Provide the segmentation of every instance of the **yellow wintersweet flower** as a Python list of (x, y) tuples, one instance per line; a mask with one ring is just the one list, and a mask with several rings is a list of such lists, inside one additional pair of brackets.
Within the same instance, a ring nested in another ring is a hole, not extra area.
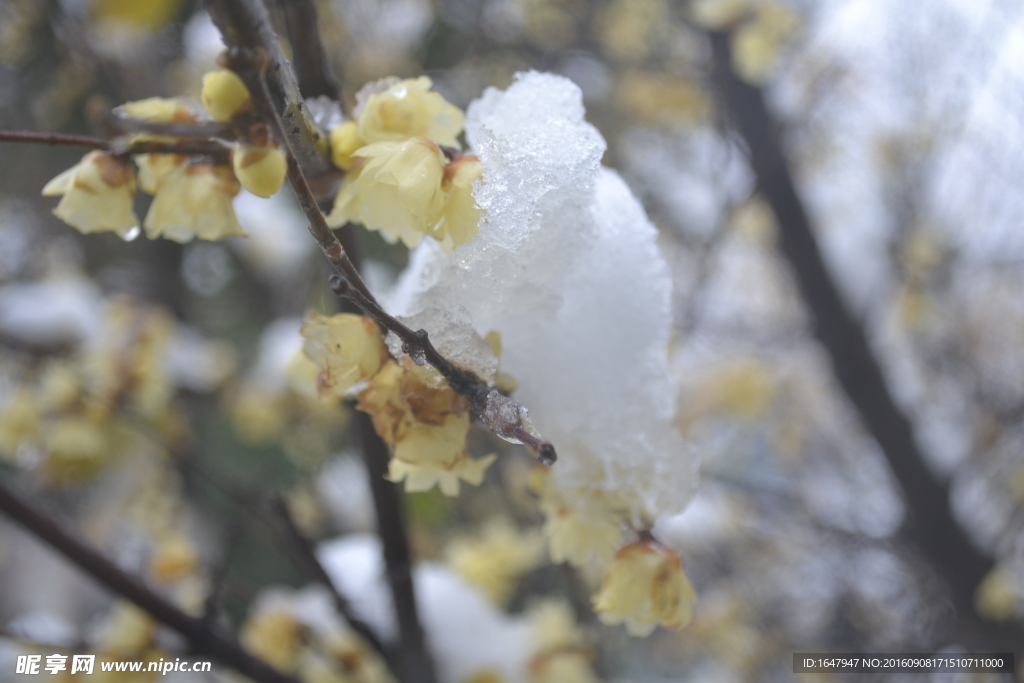
[(613, 508), (597, 498), (590, 500), (585, 511), (570, 505), (562, 494), (555, 487), (548, 476), (546, 480), (540, 503), (541, 509), (545, 516), (544, 533), (548, 540), (549, 555), (555, 563), (567, 562), (578, 567), (585, 567), (592, 562), (604, 564), (610, 560), (622, 540), (621, 523)]
[(145, 612), (126, 600), (118, 600), (111, 611), (106, 616), (100, 626), (97, 648), (101, 653), (127, 656), (136, 655), (150, 647), (157, 630), (157, 622)]
[(441, 242), (448, 251), (468, 241), (477, 233), (480, 214), (472, 198), (472, 183), (482, 175), (482, 168), (475, 156), (466, 156), (450, 165), (438, 146), (429, 140), (421, 138), (411, 138), (402, 142), (380, 142), (360, 148), (355, 154), (362, 161), (352, 167), (335, 200), (334, 206), (327, 219), (332, 226), (339, 226), (351, 221), (363, 223), (368, 229), (380, 231), (389, 244), (400, 240), (409, 248), (415, 247), (425, 233)]
[(204, 107), (213, 119), (219, 122), (227, 122), (236, 115), (253, 107), (250, 94), (243, 81), (231, 70), (218, 70), (206, 73), (203, 77), (201, 100)]
[(446, 162), (444, 155), (435, 143), (421, 138), (413, 138), (400, 142), (381, 142), (360, 148), (356, 154), (365, 160), (349, 172), (327, 219), (330, 225), (339, 226), (350, 221), (363, 223), (368, 229), (380, 231), (389, 244), (400, 240), (409, 248), (415, 247), (423, 235), (431, 229), (443, 207), (444, 197), (441, 188)]
[(138, 219), (133, 210), (133, 201), (136, 188), (135, 173), (127, 161), (107, 152), (94, 151), (85, 155), (80, 163), (51, 180), (42, 190), (42, 196), (63, 196), (53, 213), (59, 218), (84, 234), (96, 232), (115, 232), (124, 238), (131, 237), (138, 227)]
[(998, 566), (989, 572), (977, 587), (974, 598), (975, 607), (979, 614), (993, 621), (1006, 621), (1016, 618), (1021, 612), (1021, 596), (1017, 588), (1013, 572), (1006, 567)]
[(448, 564), (463, 578), (480, 588), (498, 605), (505, 605), (519, 577), (538, 566), (543, 552), (542, 540), (537, 534), (522, 533), (505, 519), (497, 517), (484, 525), (481, 536), (477, 538), (464, 537), (455, 539), (447, 550)]
[(180, 0), (152, 0), (148, 2), (138, 2), (134, 0), (97, 0), (90, 8), (93, 17), (103, 20), (114, 20), (148, 30), (155, 30), (175, 17), (180, 7)]
[(415, 366), (409, 358), (403, 358), (401, 364), (390, 359), (373, 378), (365, 389), (360, 393), (357, 408), (371, 415), (375, 430), (388, 445), (393, 446), (404, 437), (411, 426), (417, 423), (442, 425), (449, 414), (461, 415), (468, 411), (468, 402), (451, 389), (437, 371), (430, 367)]
[(16, 454), (20, 446), (37, 435), (40, 425), (40, 407), (30, 391), (21, 388), (10, 398), (0, 411), (0, 456), (11, 458)]
[(531, 625), (531, 637), (534, 647), (534, 652), (528, 667), (530, 683), (598, 683), (590, 667), (591, 652), (583, 635), (577, 626), (570, 606), (564, 601), (549, 599), (533, 606), (528, 613)]
[[(127, 103), (116, 108), (116, 112), (134, 119), (151, 123), (180, 124), (196, 123), (198, 118), (189, 101), (178, 98), (163, 98), (156, 97)], [(187, 156), (178, 154), (143, 154), (134, 156), (134, 160), (139, 169), (138, 179), (139, 187), (148, 194), (155, 194), (160, 180), (170, 172), (187, 160)], [(132, 137), (132, 141), (176, 142), (174, 137), (140, 134)]]
[(468, 405), (465, 399), (454, 392), (434, 368), (415, 366), (409, 358), (402, 358), (402, 365), (389, 360), (360, 393), (357, 407), (371, 416), (376, 431), (387, 444), (395, 448), (387, 477), (395, 482), (404, 480), (406, 491), (424, 491), (437, 484), (446, 495), (457, 496), (460, 479), (476, 486), (482, 482), (485, 470), (495, 458), (494, 454), (475, 460), (471, 459), (464, 445), (469, 427)]
[(450, 253), (454, 248), (470, 241), (478, 233), (481, 210), (477, 207), (472, 193), (474, 181), (482, 177), (483, 167), (476, 156), (467, 155), (446, 166), (442, 189), (445, 195), (445, 202), (439, 219), (428, 234), (440, 242), (446, 253)]
[(382, 364), (387, 358), (387, 351), (380, 332), (375, 323), (368, 318), (352, 314), (343, 313), (330, 316), (313, 315), (303, 325), (300, 332), (305, 339), (302, 352), (318, 366), (317, 384), (319, 395), (323, 398), (331, 395), (342, 396), (355, 385), (370, 380), (380, 369)]
[(268, 198), (278, 191), (284, 182), (287, 171), (287, 164), (284, 154), (273, 144), (263, 146), (243, 143), (236, 146), (232, 152), (233, 169), (238, 180), (247, 191), (259, 197)]
[(358, 124), (354, 121), (347, 121), (331, 129), (329, 136), (332, 162), (339, 168), (346, 171), (351, 168), (355, 160), (354, 154), (359, 149), (366, 146), (366, 142), (361, 138), (358, 132)]
[(409, 426), (395, 446), (393, 456), (389, 466), (388, 479), (395, 482), (405, 481), (405, 490), (411, 492), (430, 490), (436, 483), (446, 496), (458, 496), (460, 479), (475, 486), (481, 484), (487, 467), (496, 459), (496, 454), (491, 454), (475, 460), (470, 457), (465, 445), (469, 427), (469, 413), (448, 415), (440, 425), (417, 422)]
[(83, 416), (72, 416), (62, 419), (46, 432), (43, 443), (49, 453), (44, 463), (46, 478), (55, 483), (66, 483), (86, 481), (94, 476), (114, 459), (113, 446), (109, 426)]
[(385, 90), (370, 96), (358, 115), (357, 133), (368, 144), (387, 141), (399, 141), (412, 137), (426, 138), (444, 146), (458, 147), (457, 137), (464, 125), (464, 116), (461, 110), (448, 102), (438, 93), (429, 91), (433, 81), (428, 77), (422, 76), (415, 79), (407, 79), (392, 84)]
[(738, 75), (745, 80), (756, 85), (762, 85), (767, 81), (773, 72), (785, 42), (799, 25), (799, 20), (793, 12), (782, 5), (771, 2), (758, 5), (754, 20), (741, 25), (732, 35), (733, 51), (733, 65)]
[(693, 0), (688, 7), (691, 20), (700, 27), (710, 30), (723, 30), (737, 23), (751, 7), (751, 0)]
[(246, 236), (238, 222), (231, 199), (240, 192), (241, 186), (228, 167), (199, 163), (180, 166), (172, 171), (163, 179), (147, 214), (144, 225), (148, 238), (162, 237), (181, 243), (186, 243), (196, 237), (206, 240), (216, 240), (233, 236)]
[(298, 663), (302, 649), (304, 628), (290, 613), (281, 609), (270, 608), (258, 612), (250, 617), (242, 628), (240, 641), (245, 649), (281, 671), (292, 672)]
[(630, 634), (636, 636), (647, 636), (659, 624), (667, 628), (680, 629), (687, 625), (692, 617), (695, 594), (682, 566), (682, 560), (676, 553), (653, 541), (642, 541), (625, 546), (619, 550), (605, 575), (600, 591), (594, 598), (594, 608), (602, 622), (609, 624), (625, 623)]
[(199, 559), (197, 551), (193, 543), (187, 538), (181, 534), (173, 533), (166, 536), (157, 543), (149, 562), (149, 572), (151, 577), (159, 583), (172, 583), (193, 574), (199, 567)]

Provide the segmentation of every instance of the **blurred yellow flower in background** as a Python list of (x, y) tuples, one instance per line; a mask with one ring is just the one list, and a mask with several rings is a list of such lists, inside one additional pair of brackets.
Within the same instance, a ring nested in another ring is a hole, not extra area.
[(502, 606), (506, 604), (519, 578), (527, 572), (539, 566), (543, 556), (543, 545), (541, 537), (537, 533), (521, 532), (506, 518), (496, 517), (485, 523), (478, 537), (458, 537), (447, 548), (447, 563), (463, 578), (482, 589), (496, 605)]
[(240, 640), (244, 648), (280, 671), (287, 672), (293, 671), (298, 663), (303, 644), (304, 626), (284, 609), (267, 608), (252, 614), (242, 627)]

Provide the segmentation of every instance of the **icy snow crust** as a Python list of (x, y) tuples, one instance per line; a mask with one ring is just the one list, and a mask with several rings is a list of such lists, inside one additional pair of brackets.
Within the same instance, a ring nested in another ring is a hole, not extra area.
[(561, 76), (523, 72), (506, 92), (491, 88), (468, 108), (467, 140), (484, 165), (484, 175), (473, 192), (485, 215), (479, 235), (447, 257), (430, 239), (422, 241), (387, 305), (414, 328), (426, 328), (440, 350), (457, 362), (491, 378), (498, 363), (481, 336), (495, 329), (502, 334), (501, 368), (519, 382), (515, 397), (530, 408), (533, 424), (558, 450), (559, 460), (552, 470), (560, 489), (570, 496), (596, 490), (613, 491), (638, 510), (656, 517), (680, 512), (692, 497), (696, 483), (696, 460), (672, 424), (676, 392), (670, 378), (667, 354), (671, 324), (671, 277), (656, 244), (656, 231), (619, 175), (599, 164), (607, 145), (596, 129), (585, 121), (580, 89)]

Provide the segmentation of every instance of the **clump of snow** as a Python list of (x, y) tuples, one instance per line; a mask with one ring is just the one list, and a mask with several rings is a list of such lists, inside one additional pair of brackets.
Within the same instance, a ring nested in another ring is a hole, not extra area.
[(292, 318), (279, 318), (266, 326), (261, 335), (258, 355), (250, 374), (251, 381), (266, 390), (278, 390), (286, 388), (288, 384), (285, 369), (294, 356), (301, 351), (303, 342), (300, 331), (302, 323), (300, 319)]
[(494, 329), (502, 334), (501, 367), (520, 383), (515, 397), (528, 407), (535, 428), (558, 448), (559, 460), (552, 471), (561, 490), (607, 490), (652, 516), (680, 513), (692, 497), (696, 482), (696, 461), (672, 423), (676, 395), (668, 367), (672, 283), (668, 267), (656, 245), (656, 231), (619, 175), (599, 165), (606, 146), (598, 131), (585, 121), (580, 89), (560, 75), (522, 73), (505, 93), (492, 88), (469, 107), (466, 128), (468, 141), (485, 169), (473, 192), (484, 213), (479, 235), (447, 256), (429, 240), (422, 241), (388, 303), (388, 308), (452, 347), (478, 348), (477, 339)]
[(95, 338), (99, 334), (104, 302), (101, 291), (90, 281), (84, 278), (72, 277), (48, 279), (33, 283), (19, 284), (10, 284), (0, 288), (0, 330), (18, 339), (29, 343), (48, 344), (77, 343)]
[(367, 480), (365, 467), (355, 454), (348, 454), (341, 457), (332, 458), (324, 467), (316, 481), (316, 489), (320, 499), (337, 528), (349, 531), (357, 531), (370, 532), (374, 530), (375, 524), (371, 494)]
[(316, 249), (314, 243), (308, 238), (305, 219), (285, 193), (278, 193), (266, 200), (247, 193), (241, 193), (234, 201), (234, 206), (240, 222), (245, 228), (250, 238), (241, 240), (231, 240), (226, 243), (261, 275), (272, 280), (296, 276), (309, 262)]
[[(446, 566), (438, 563), (421, 563), (413, 570), (417, 605), (427, 639), (427, 644), (435, 660), (440, 681), (454, 683), (467, 680), (475, 671), (493, 670), (510, 683), (527, 682), (527, 666), (531, 655), (530, 626), (526, 618), (509, 616), (499, 611), (480, 590), (467, 583)], [(387, 640), (394, 640), (396, 634), (391, 597), (385, 581), (380, 542), (375, 535), (348, 535), (321, 545), (317, 554), (336, 588), (347, 597), (354, 611)]]
[(163, 366), (170, 380), (177, 386), (199, 392), (208, 392), (216, 390), (236, 369), (237, 359), (233, 348), (229, 342), (207, 339), (193, 328), (180, 324), (175, 326), (174, 334), (167, 346)]

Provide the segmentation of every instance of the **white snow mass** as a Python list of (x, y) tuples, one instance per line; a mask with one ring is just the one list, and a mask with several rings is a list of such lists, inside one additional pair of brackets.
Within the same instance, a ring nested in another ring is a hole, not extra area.
[(659, 517), (680, 512), (692, 498), (696, 483), (696, 460), (673, 425), (676, 397), (668, 366), (672, 284), (669, 269), (656, 244), (657, 232), (620, 176), (599, 164), (607, 145), (596, 129), (585, 121), (581, 92), (572, 82), (557, 75), (523, 72), (505, 93), (491, 87), (468, 110), (466, 129), (471, 151), (479, 156), (485, 170), (473, 193), (484, 213), (479, 235), (447, 256), (430, 240), (422, 241), (387, 305), (414, 328), (426, 328), (442, 354), (490, 379), (497, 362), (481, 337), (494, 329), (502, 335), (501, 368), (520, 383), (514, 397), (530, 408), (533, 425), (558, 449), (559, 459), (553, 470), (559, 488), (567, 494), (609, 490), (644, 514)]

